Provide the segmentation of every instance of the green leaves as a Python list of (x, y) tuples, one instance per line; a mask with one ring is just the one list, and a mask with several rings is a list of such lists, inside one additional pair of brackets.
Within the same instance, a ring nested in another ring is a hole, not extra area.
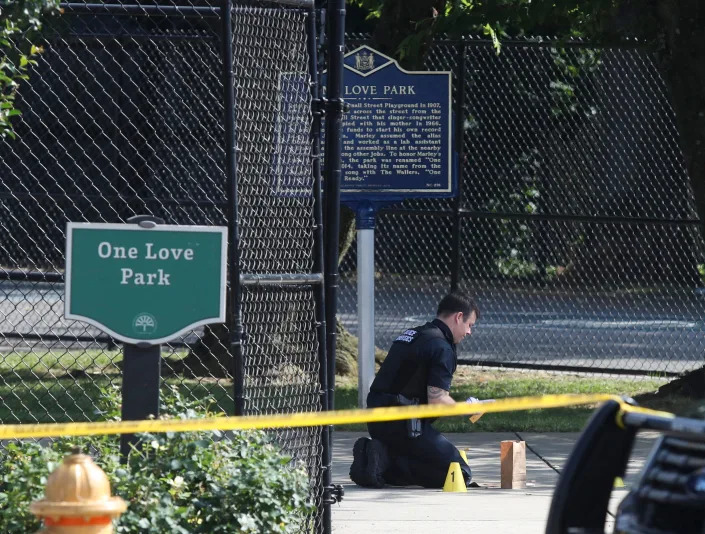
[[(455, 38), (473, 34), (484, 34), (491, 38), (495, 48), (499, 53), (501, 40), (503, 36), (523, 37), (532, 36), (537, 37), (548, 36), (562, 38), (588, 38), (592, 40), (612, 39), (609, 28), (613, 27), (618, 7), (626, 0), (564, 0), (560, 2), (553, 0), (450, 0), (443, 2), (428, 0), (426, 12), (438, 8), (432, 24), (427, 20), (411, 20), (420, 36), (410, 34), (400, 48), (399, 52), (408, 56), (413, 55), (417, 42), (428, 37), (429, 33)], [(368, 12), (367, 19), (378, 19), (385, 14), (382, 8), (385, 0), (350, 0), (350, 3)], [(400, 20), (407, 16), (404, 10), (387, 10), (386, 17), (396, 17)]]
[[(519, 278), (534, 275), (539, 270), (532, 256), (532, 243), (534, 239), (534, 233), (531, 224), (527, 221), (516, 219), (510, 219), (500, 218), (498, 224), (497, 247), (495, 251), (495, 265), (498, 273), (506, 277)], [(497, 213), (517, 213), (535, 214), (540, 212), (540, 169), (541, 165), (540, 156), (537, 150), (533, 149), (521, 155), (515, 164), (512, 175), (517, 178), (519, 183), (499, 197), (491, 200), (489, 204), (490, 211)]]
[[(212, 432), (146, 434), (141, 436), (143, 447), (131, 452), (125, 465), (119, 463), (119, 439), (115, 436), (56, 441), (45, 447), (33, 442), (9, 443), (0, 467), (0, 533), (21, 534), (38, 530), (40, 525), (28, 511), (30, 502), (43, 496), (47, 476), (74, 444), (93, 452), (94, 459), (110, 478), (113, 493), (128, 501), (128, 510), (115, 525), (118, 533), (166, 532), (180, 534), (247, 532), (287, 533), (300, 531), (300, 526), (315, 510), (310, 501), (307, 472), (286, 456), (263, 432), (237, 432), (227, 437)], [(185, 401), (175, 388), (162, 398), (162, 417), (195, 418), (210, 415), (199, 406), (208, 405), (208, 399)], [(99, 407), (107, 420), (119, 409), (117, 390), (105, 390)]]
[(14, 106), (15, 95), (20, 82), (27, 79), (30, 66), (36, 65), (36, 61), (32, 58), (43, 51), (42, 47), (38, 46), (32, 42), (36, 37), (41, 28), (41, 18), (44, 13), (56, 11), (58, 7), (58, 0), (22, 0), (15, 1), (11, 0), (0, 4), (0, 137), (15, 137), (11, 119), (21, 114)]
[(488, 35), (491, 39), (493, 44), (493, 48), (494, 48), (497, 54), (499, 54), (501, 47), (499, 39), (496, 32), (493, 27), (489, 24), (485, 24), (483, 27), (483, 31), (484, 35)]

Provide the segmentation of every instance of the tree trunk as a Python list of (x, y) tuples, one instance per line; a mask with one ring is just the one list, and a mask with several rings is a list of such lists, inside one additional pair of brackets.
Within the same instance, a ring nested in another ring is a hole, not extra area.
[(665, 37), (665, 50), (662, 56), (661, 67), (671, 91), (672, 104), (675, 111), (676, 121), (680, 136), (680, 143), (695, 199), (697, 213), (700, 220), (705, 222), (705, 9), (702, 5), (702, 0), (661, 0), (658, 5), (658, 11)]
[(341, 265), (351, 246), (356, 234), (356, 222), (353, 210), (341, 204), (340, 215), (339, 237), (338, 258), (338, 265)]
[[(336, 322), (337, 342), (336, 351), (336, 374), (342, 376), (352, 376), (357, 375), (358, 369), (357, 361), (358, 347), (358, 338), (348, 332), (338, 319)], [(375, 362), (380, 365), (386, 356), (387, 352), (375, 347)]]
[[(661, 57), (662, 61), (660, 66), (670, 88), (672, 103), (680, 136), (680, 143), (694, 196), (697, 214), (701, 222), (705, 222), (705, 9), (702, 5), (702, 0), (661, 0), (658, 4), (658, 14), (665, 37), (665, 49)], [(705, 382), (702, 368), (691, 372), (661, 388), (667, 394), (675, 393), (684, 394), (701, 399), (705, 394)], [(701, 232), (705, 238), (705, 228), (701, 225)]]

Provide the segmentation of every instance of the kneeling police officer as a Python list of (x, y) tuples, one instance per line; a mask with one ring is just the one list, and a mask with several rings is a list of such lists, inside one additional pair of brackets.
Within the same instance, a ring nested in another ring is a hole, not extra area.
[[(445, 296), (439, 303), (436, 318), (422, 326), (407, 330), (397, 337), (372, 384), (367, 399), (369, 408), (421, 404), (456, 404), (449, 394), (452, 378), (457, 366), (456, 346), (471, 330), (479, 316), (479, 309), (474, 300), (464, 293), (454, 292)], [(460, 464), (466, 484), (471, 483), (471, 471), (456, 447), (431, 425), (434, 419), (413, 419), (409, 420), (368, 423), (369, 438), (358, 438), (353, 447), (353, 463), (350, 469), (350, 478), (358, 485), (369, 487), (382, 487), (386, 484), (395, 485), (419, 485), (431, 488), (443, 487), (450, 463), (455, 461)]]

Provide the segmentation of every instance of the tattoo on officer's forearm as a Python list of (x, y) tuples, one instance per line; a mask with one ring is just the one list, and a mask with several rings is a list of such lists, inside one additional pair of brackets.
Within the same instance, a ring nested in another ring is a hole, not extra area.
[(427, 395), (429, 399), (433, 398), (434, 399), (440, 398), (449, 394), (449, 392), (441, 388), (432, 386), (427, 386)]

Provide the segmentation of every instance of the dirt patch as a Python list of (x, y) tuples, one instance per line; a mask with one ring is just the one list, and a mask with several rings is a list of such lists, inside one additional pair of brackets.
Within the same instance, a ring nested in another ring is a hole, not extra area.
[[(526, 370), (485, 368), (476, 366), (464, 365), (458, 367), (453, 378), (453, 386), (472, 384), (481, 384), (502, 379), (524, 379), (528, 377), (546, 378), (554, 375), (550, 372), (535, 370)], [(569, 376), (578, 376), (572, 374)]]

